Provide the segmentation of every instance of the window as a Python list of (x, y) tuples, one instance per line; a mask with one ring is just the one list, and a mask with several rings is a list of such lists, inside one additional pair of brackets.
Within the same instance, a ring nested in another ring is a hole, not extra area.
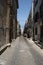
[(39, 18), (40, 17), (38, 11), (35, 16), (35, 22), (39, 22), (37, 21)]
[(37, 35), (37, 28), (35, 28), (35, 35)]

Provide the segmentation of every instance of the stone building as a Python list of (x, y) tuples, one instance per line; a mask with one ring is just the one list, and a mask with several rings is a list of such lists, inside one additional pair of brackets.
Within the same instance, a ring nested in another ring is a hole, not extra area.
[(12, 39), (18, 37), (16, 36), (17, 34), (17, 14), (18, 4), (18, 0), (0, 0), (0, 47), (3, 45), (12, 41)]
[(32, 13), (30, 9), (30, 12), (26, 23), (24, 29), (24, 34), (28, 34), (26, 36), (30, 38), (31, 36), (32, 38)]
[(28, 17), (28, 24), (29, 36), (32, 37), (33, 36), (32, 33), (33, 35), (32, 30), (32, 11), (30, 9), (30, 13)]
[(19, 22), (17, 22), (17, 36), (20, 36), (21, 34), (21, 28)]
[(34, 39), (39, 42), (42, 42), (43, 44), (43, 0), (35, 0), (34, 3), (34, 8), (35, 12), (34, 17)]
[(15, 4), (15, 8), (13, 5), (14, 9), (14, 13), (13, 24), (13, 39), (16, 39), (17, 37), (17, 10), (19, 6), (18, 5), (18, 0), (13, 0), (15, 1), (14, 6)]
[(29, 22), (26, 22), (24, 28), (23, 32), (23, 36), (27, 37), (27, 30), (28, 28), (27, 23)]
[(7, 8), (6, 4), (8, 3), (4, 0), (0, 0), (0, 48), (6, 41), (6, 36), (5, 32), (6, 22), (6, 18)]

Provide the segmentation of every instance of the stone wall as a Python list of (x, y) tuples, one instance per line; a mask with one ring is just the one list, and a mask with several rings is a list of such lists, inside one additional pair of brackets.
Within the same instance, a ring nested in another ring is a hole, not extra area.
[(11, 43), (12, 39), (15, 39), (17, 36), (17, 11), (18, 5), (17, 7), (18, 3), (17, 0), (0, 0), (0, 47), (7, 43)]
[(6, 40), (6, 35), (5, 31), (6, 23), (6, 1), (4, 0), (0, 0), (0, 47), (5, 44)]

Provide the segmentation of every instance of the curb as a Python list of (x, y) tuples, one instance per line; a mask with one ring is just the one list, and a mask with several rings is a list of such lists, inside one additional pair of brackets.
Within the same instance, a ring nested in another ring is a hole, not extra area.
[(6, 47), (10, 47), (12, 45), (9, 43), (5, 45), (0, 48), (0, 55), (8, 48)]
[(43, 46), (40, 44), (38, 43), (40, 42), (34, 41), (38, 47), (39, 46), (42, 50), (43, 48)]

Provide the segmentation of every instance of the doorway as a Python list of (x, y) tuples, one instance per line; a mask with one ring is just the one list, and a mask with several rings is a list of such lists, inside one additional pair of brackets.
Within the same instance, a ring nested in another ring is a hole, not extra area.
[(40, 41), (43, 42), (43, 24), (40, 28)]

